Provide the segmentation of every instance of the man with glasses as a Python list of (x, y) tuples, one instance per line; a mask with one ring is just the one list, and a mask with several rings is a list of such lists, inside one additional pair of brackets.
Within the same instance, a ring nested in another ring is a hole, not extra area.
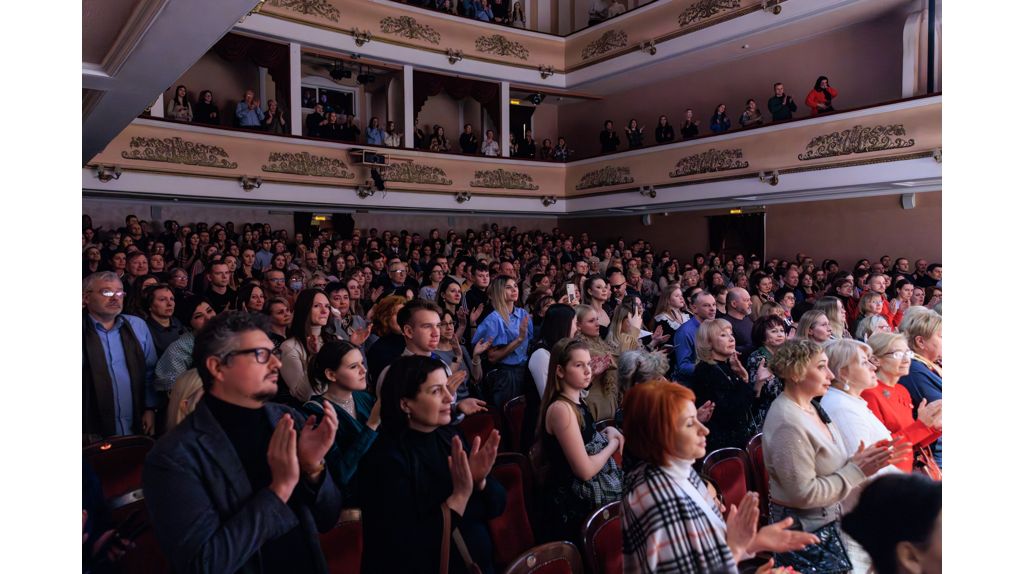
[(418, 291), (418, 287), (413, 279), (408, 278), (408, 273), (407, 266), (404, 262), (398, 261), (391, 261), (388, 266), (388, 274), (378, 287), (383, 287), (382, 297), (388, 296), (394, 293), (399, 287), (412, 289), (414, 294)]
[(155, 430), (155, 411), (159, 401), (152, 387), (154, 372), (157, 361), (156, 349), (144, 319), (122, 314), (125, 294), (121, 280), (112, 272), (100, 272), (89, 275), (83, 282), (83, 443), (87, 444), (111, 437), (135, 434), (153, 435)]
[(146, 458), (143, 475), (146, 504), (157, 540), (175, 572), (310, 572), (325, 574), (329, 571), (319, 545), (318, 534), (333, 527), (341, 510), (342, 498), (324, 465), (324, 457), (334, 442), (338, 424), (337, 412), (327, 405), (318, 425), (294, 409), (270, 401), (276, 394), (280, 360), (274, 354), (274, 345), (251, 314), (231, 311), (208, 321), (195, 338), (194, 361), (205, 392), (192, 414), (158, 442)]
[(285, 275), (283, 271), (276, 269), (266, 271), (263, 275), (263, 289), (267, 292), (265, 296), (266, 300), (277, 297), (286, 297)]

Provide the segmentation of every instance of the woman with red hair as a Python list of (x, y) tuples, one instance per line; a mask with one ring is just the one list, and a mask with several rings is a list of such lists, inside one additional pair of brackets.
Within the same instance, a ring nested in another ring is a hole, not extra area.
[[(757, 493), (747, 493), (738, 510), (734, 504), (725, 519), (693, 466), (694, 460), (705, 456), (708, 430), (698, 419), (692, 391), (681, 385), (662, 380), (636, 385), (627, 392), (622, 403), (626, 447), (639, 463), (626, 476), (622, 501), (623, 515), (623, 564), (625, 573), (700, 573), (714, 571), (736, 571), (736, 562), (762, 551), (784, 552), (804, 548), (819, 541), (813, 534), (787, 530), (793, 520), (788, 518), (757, 531), (758, 511)], [(762, 574), (773, 570), (773, 561), (757, 571)]]

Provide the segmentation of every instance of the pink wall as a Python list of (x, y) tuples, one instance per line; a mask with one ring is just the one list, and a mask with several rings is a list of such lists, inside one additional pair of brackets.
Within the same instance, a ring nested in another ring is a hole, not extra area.
[(537, 142), (538, 151), (542, 144), (544, 139), (551, 139), (553, 146), (557, 144), (557, 139), (560, 135), (558, 131), (559, 106), (553, 105), (547, 105), (543, 104), (537, 107), (533, 117), (534, 138)]
[[(874, 262), (887, 253), (893, 258), (906, 257), (912, 260), (923, 258), (931, 262), (942, 262), (942, 196), (940, 192), (916, 193), (916, 208), (904, 211), (899, 195), (767, 205), (765, 211), (767, 257), (791, 260), (799, 251), (808, 254), (819, 264), (825, 259), (836, 259), (842, 269), (851, 269), (858, 259), (867, 258)], [(639, 238), (652, 242), (657, 250), (669, 249), (681, 261), (690, 261), (695, 252), (707, 252), (709, 239), (707, 216), (725, 214), (728, 210), (720, 209), (669, 213), (668, 217), (653, 213), (651, 227), (644, 227), (640, 216), (589, 218), (565, 218), (558, 221), (561, 231), (579, 238), (580, 233), (587, 231), (591, 239), (602, 245), (621, 236), (629, 243)]]
[[(247, 60), (231, 63), (227, 62), (218, 56), (211, 50), (204, 55), (176, 81), (168, 89), (164, 94), (164, 113), (168, 102), (174, 95), (177, 85), (185, 85), (188, 91), (188, 97), (194, 108), (201, 90), (209, 90), (213, 93), (213, 102), (218, 106), (221, 125), (232, 126), (232, 114), (237, 103), (243, 100), (246, 90), (252, 90), (259, 98), (259, 68)], [(266, 102), (261, 102), (261, 107), (266, 110)], [(273, 95), (268, 94), (268, 98), (273, 99)]]
[(645, 145), (654, 144), (654, 130), (660, 115), (667, 115), (677, 134), (686, 109), (693, 108), (701, 134), (708, 134), (710, 118), (718, 104), (725, 102), (733, 130), (737, 129), (747, 99), (754, 98), (765, 115), (775, 82), (782, 82), (799, 106), (797, 117), (807, 117), (809, 109), (802, 103), (818, 76), (825, 75), (838, 92), (835, 109), (842, 110), (900, 98), (902, 89), (902, 19), (889, 17), (844, 27), (770, 51), (609, 95), (602, 100), (562, 106), (558, 113), (559, 129), (581, 158), (599, 153), (598, 136), (606, 119), (612, 119), (621, 141), (620, 150), (627, 148), (623, 129), (633, 117), (645, 128)]
[(453, 151), (458, 151), (457, 146), (459, 135), (462, 130), (459, 120), (459, 103), (443, 92), (428, 99), (416, 117), (419, 121), (419, 126), (429, 140), (435, 124), (444, 128), (445, 136), (451, 143)]

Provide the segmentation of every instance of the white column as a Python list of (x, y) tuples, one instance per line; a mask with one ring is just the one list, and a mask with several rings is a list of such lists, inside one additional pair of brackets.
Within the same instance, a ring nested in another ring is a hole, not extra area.
[(902, 97), (907, 98), (915, 96), (917, 91), (918, 67), (919, 57), (920, 31), (923, 19), (923, 12), (914, 12), (908, 16), (904, 26), (903, 35), (903, 58), (902, 81)]
[(258, 67), (259, 83), (259, 92), (258, 96), (260, 104), (263, 109), (267, 109), (267, 100), (272, 98), (268, 98), (267, 92), (266, 77), (269, 69), (262, 67)]
[(558, 31), (551, 30), (551, 12), (552, 0), (537, 0), (537, 9), (535, 14), (526, 14), (531, 25), (535, 25), (535, 28), (530, 28), (541, 32), (554, 33)]
[(150, 113), (151, 117), (156, 117), (163, 118), (165, 113), (164, 104), (163, 92), (162, 91), (154, 102), (153, 102)]
[(412, 148), (414, 144), (414, 123), (413, 98), (413, 67), (409, 65), (403, 65), (403, 89), (404, 95), (403, 99), (404, 109), (404, 146), (408, 148)]
[(290, 115), (291, 135), (302, 136), (301, 81), (301, 45), (293, 42), (289, 44), (289, 51), (290, 61), (289, 65), (290, 85)]
[(500, 83), (501, 105), (501, 133), (500, 137), (502, 154), (503, 157), (510, 157), (509, 141), (510, 125), (510, 95), (509, 82), (504, 81)]
[(575, 15), (571, 14), (569, 0), (558, 0), (558, 22), (559, 28), (558, 33), (563, 36), (570, 34), (573, 29), (573, 22), (575, 18)]

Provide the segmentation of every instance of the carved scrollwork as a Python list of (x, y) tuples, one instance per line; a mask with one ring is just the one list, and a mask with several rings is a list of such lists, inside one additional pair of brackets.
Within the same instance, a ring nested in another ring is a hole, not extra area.
[(501, 56), (511, 56), (525, 60), (529, 58), (529, 50), (521, 44), (513, 41), (502, 35), (493, 35), (491, 36), (482, 36), (477, 39), (475, 43), (477, 51), (485, 53), (489, 53)]
[(612, 30), (605, 33), (598, 39), (588, 44), (582, 52), (582, 59), (586, 60), (592, 57), (601, 55), (615, 48), (624, 47), (627, 45), (627, 34), (624, 30), (616, 31)]
[(911, 147), (915, 145), (914, 139), (902, 139), (907, 135), (902, 123), (901, 124), (883, 125), (867, 128), (858, 125), (851, 129), (815, 137), (806, 146), (806, 153), (798, 154), (798, 159), (803, 161), (838, 156)]
[(126, 159), (153, 161), (189, 165), (230, 169), (237, 168), (238, 163), (228, 161), (228, 154), (220, 147), (186, 141), (179, 137), (167, 138), (155, 138), (133, 137), (130, 142), (129, 146), (136, 149), (129, 151), (122, 151), (121, 156)]
[(678, 18), (679, 26), (683, 27), (699, 20), (709, 18), (720, 13), (740, 6), (740, 0), (700, 0), (682, 12)]
[(262, 171), (299, 175), (323, 177), (332, 177), (344, 179), (353, 179), (356, 175), (347, 171), (348, 167), (342, 160), (312, 155), (308, 152), (292, 153), (284, 153), (274, 152), (269, 155), (268, 161), (271, 164), (262, 166)]
[(298, 12), (306, 15), (321, 16), (333, 22), (338, 22), (340, 15), (339, 10), (328, 2), (328, 0), (270, 0), (270, 5)]
[(532, 177), (526, 173), (514, 172), (510, 172), (503, 169), (489, 170), (475, 171), (475, 180), (470, 183), (470, 187), (509, 189), (532, 190), (536, 190), (540, 188), (533, 182)]
[(439, 44), (441, 37), (439, 33), (429, 26), (418, 23), (414, 18), (407, 16), (402, 16), (398, 18), (390, 17), (386, 17), (380, 21), (381, 32), (396, 35), (414, 40), (423, 40), (435, 45)]
[(617, 167), (607, 166), (602, 169), (586, 173), (575, 187), (576, 190), (582, 190), (608, 186), (633, 183), (634, 179), (629, 177), (630, 167)]
[(683, 158), (675, 165), (676, 169), (668, 175), (673, 178), (715, 172), (748, 168), (750, 163), (742, 160), (742, 149), (721, 150), (709, 149), (708, 151)]
[(440, 168), (402, 162), (398, 162), (380, 169), (381, 178), (386, 181), (417, 184), (442, 185), (449, 186), (453, 184), (452, 180), (446, 178), (446, 173)]

